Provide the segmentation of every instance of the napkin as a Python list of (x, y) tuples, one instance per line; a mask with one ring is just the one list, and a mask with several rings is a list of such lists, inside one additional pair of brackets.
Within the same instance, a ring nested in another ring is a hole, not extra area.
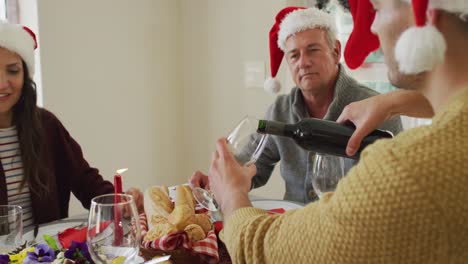
[(82, 243), (86, 241), (86, 239), (87, 227), (85, 226), (81, 228), (70, 228), (66, 229), (58, 234), (58, 239), (63, 249), (64, 248), (68, 248), (71, 246), (71, 242), (74, 241)]

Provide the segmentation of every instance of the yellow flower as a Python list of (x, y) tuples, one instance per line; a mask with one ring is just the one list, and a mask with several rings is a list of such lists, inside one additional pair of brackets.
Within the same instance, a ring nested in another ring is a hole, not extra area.
[(122, 256), (115, 258), (111, 261), (111, 264), (123, 264), (125, 262), (126, 258)]
[(14, 264), (19, 263), (17, 264), (23, 263), (23, 261), (26, 257), (28, 252), (34, 252), (35, 248), (33, 247), (28, 248), (24, 249), (17, 254), (8, 256), (10, 257), (10, 263)]

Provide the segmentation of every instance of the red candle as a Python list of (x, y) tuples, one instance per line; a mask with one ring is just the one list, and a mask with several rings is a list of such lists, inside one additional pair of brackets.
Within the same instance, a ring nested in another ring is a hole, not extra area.
[[(121, 221), (122, 221), (122, 217), (120, 209), (116, 205), (114, 208), (114, 226), (115, 230), (114, 235), (114, 246), (120, 246), (122, 241), (123, 235), (123, 229)], [(128, 169), (120, 169), (122, 170), (117, 170), (117, 174), (114, 177), (114, 194), (115, 192), (114, 200), (115, 204), (117, 204), (121, 202), (121, 197), (117, 195), (122, 193), (123, 192), (122, 185), (122, 177), (120, 174), (126, 171)]]

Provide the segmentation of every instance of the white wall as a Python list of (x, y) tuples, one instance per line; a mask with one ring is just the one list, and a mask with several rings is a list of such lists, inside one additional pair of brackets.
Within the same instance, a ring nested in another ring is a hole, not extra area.
[[(181, 173), (182, 125), (180, 118), (182, 111), (182, 92), (180, 88), (182, 76), (180, 61), (180, 2), (176, 0), (102, 0), (98, 1), (92, 0), (42, 0), (38, 2), (39, 26), (40, 30), (43, 76), (44, 105), (59, 117), (76, 140), (81, 144), (86, 158), (93, 166), (98, 167), (105, 178), (111, 180), (115, 170), (126, 166), (130, 169), (124, 176), (124, 189), (132, 185), (145, 189), (149, 184), (176, 184), (185, 180)], [(74, 202), (70, 214), (82, 212), (81, 207)]]
[[(286, 1), (258, 0), (254, 1), (246, 0), (229, 1), (209, 0), (201, 0), (193, 1), (187, 0), (182, 2), (183, 32), (183, 68), (184, 110), (183, 115), (185, 136), (184, 141), (185, 164), (183, 174), (188, 177), (196, 168), (207, 172), (216, 139), (227, 134), (244, 115), (263, 116), (267, 108), (274, 100), (275, 96), (267, 94), (262, 88), (248, 89), (244, 86), (244, 62), (249, 61), (263, 61), (269, 75), (269, 64), (268, 33), (274, 21), (274, 17), (279, 10), (286, 5)], [(284, 191), (284, 185), (277, 172), (265, 187), (254, 191), (254, 194), (270, 197), (282, 198)], [(282, 67), (283, 71), (278, 75), (283, 76), (286, 67)]]
[[(19, 22), (23, 25), (27, 26), (35, 32), (37, 40), (39, 41), (40, 35), (39, 37), (40, 32), (38, 29), (37, 0), (18, 0), (18, 7), (19, 15), (18, 13)], [(40, 62), (40, 51), (39, 49), (36, 50), (35, 71), (34, 79), (36, 83), (38, 105), (43, 106), (42, 89), (42, 76)]]
[[(207, 170), (216, 139), (226, 134), (245, 115), (263, 116), (267, 108), (276, 98), (259, 88), (247, 89), (244, 85), (244, 62), (249, 61), (265, 62), (265, 73), (269, 74), (268, 32), (278, 11), (287, 4), (295, 4), (297, 0), (282, 1), (260, 0), (255, 1), (183, 0), (79, 0), (40, 0), (38, 6), (41, 50), (42, 56), (44, 106), (56, 113), (77, 141), (81, 144), (86, 158), (94, 166), (99, 168), (106, 179), (112, 180), (114, 169), (129, 167), (129, 172), (124, 177), (124, 187), (135, 186), (143, 189), (152, 184), (165, 184), (170, 185), (184, 183), (195, 169)], [(279, 175), (276, 171), (269, 183), (264, 187), (254, 191), (256, 195), (277, 198), (283, 197), (284, 185)], [(291, 82), (286, 81), (285, 62), (279, 73), (286, 87), (285, 92), (289, 91)], [(70, 214), (83, 213), (82, 207), (73, 200)]]

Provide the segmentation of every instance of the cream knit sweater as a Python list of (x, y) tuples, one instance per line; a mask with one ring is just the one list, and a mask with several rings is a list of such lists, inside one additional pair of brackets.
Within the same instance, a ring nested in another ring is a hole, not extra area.
[(290, 211), (280, 216), (269, 216), (262, 210), (248, 207), (236, 210), (227, 221), (225, 227), (226, 244), (234, 263), (392, 263), (468, 263), (468, 88), (434, 117), (432, 125), (405, 131), (392, 140), (380, 140), (363, 152), (361, 160), (340, 183), (335, 193), (328, 193), (318, 202), (312, 203), (302, 209)]

